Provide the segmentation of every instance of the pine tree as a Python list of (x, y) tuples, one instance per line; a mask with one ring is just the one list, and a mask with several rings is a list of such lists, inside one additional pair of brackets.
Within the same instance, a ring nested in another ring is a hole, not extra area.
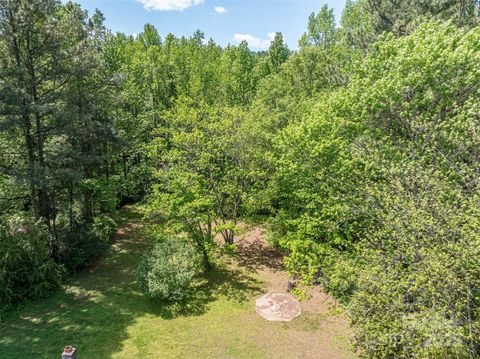
[(108, 162), (108, 146), (116, 140), (112, 132), (109, 111), (112, 102), (109, 95), (112, 86), (107, 76), (107, 70), (101, 49), (104, 31), (103, 16), (98, 12), (89, 20), (79, 6), (70, 3), (65, 7), (71, 18), (75, 18), (78, 25), (78, 36), (80, 40), (75, 48), (75, 55), (70, 65), (71, 78), (65, 89), (65, 104), (62, 128), (62, 134), (67, 140), (71, 152), (68, 156), (70, 161), (69, 172), (71, 179), (70, 187), (81, 185), (82, 195), (83, 221), (88, 224), (93, 223), (94, 213), (94, 180), (102, 171), (104, 164)]
[(405, 35), (411, 33), (420, 23), (430, 19), (447, 20), (452, 19), (458, 26), (474, 26), (479, 23), (480, 7), (480, 0), (407, 0), (402, 1), (392, 0), (366, 0), (365, 4), (368, 12), (370, 13), (374, 30), (378, 34), (385, 32), (392, 32), (397, 35)]
[(5, 44), (0, 77), (1, 81), (3, 98), (6, 103), (1, 119), (3, 130), (22, 132), (22, 164), (18, 164), (12, 174), (19, 179), (28, 182), (30, 197), (36, 218), (42, 218), (50, 226), (51, 210), (49, 187), (49, 165), (47, 161), (46, 147), (55, 115), (55, 108), (61, 90), (69, 80), (69, 76), (64, 65), (70, 44), (69, 35), (69, 19), (60, 17), (60, 2), (55, 0), (5, 0), (0, 3), (0, 36)]
[(308, 20), (308, 30), (302, 37), (298, 43), (301, 48), (309, 46), (318, 46), (325, 50), (327, 50), (337, 42), (337, 30), (333, 8), (330, 8), (326, 5), (324, 5), (318, 14), (312, 13)]
[(284, 40), (282, 33), (276, 32), (274, 39), (271, 44), (268, 53), (269, 64), (270, 69), (270, 73), (277, 73), (280, 69), (281, 65), (287, 61), (290, 55), (290, 51)]

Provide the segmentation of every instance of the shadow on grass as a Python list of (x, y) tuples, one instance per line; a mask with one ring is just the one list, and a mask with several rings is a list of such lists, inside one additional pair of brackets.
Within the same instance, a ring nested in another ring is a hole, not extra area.
[(262, 292), (262, 287), (260, 282), (250, 276), (242, 270), (224, 267), (220, 267), (198, 278), (196, 284), (190, 291), (186, 300), (178, 303), (167, 303), (152, 299), (147, 299), (151, 313), (164, 319), (174, 319), (178, 317), (200, 316), (206, 313), (209, 309), (209, 305), (219, 299), (224, 298), (233, 302), (244, 302), (250, 300), (253, 296)]
[(284, 265), (283, 260), (284, 254), (278, 249), (270, 246), (260, 238), (248, 244), (241, 243), (238, 245), (237, 256), (238, 261), (241, 266), (252, 272), (264, 269), (269, 269), (275, 272), (284, 270)]
[(0, 324), (0, 358), (54, 358), (59, 357), (64, 346), (72, 344), (78, 348), (80, 358), (91, 359), (110, 358), (122, 350), (124, 341), (129, 337), (128, 328), (140, 318), (147, 316), (159, 317), (165, 320), (172, 320), (179, 317), (200, 316), (208, 312), (210, 304), (221, 298), (240, 302), (248, 300), (255, 294), (260, 292), (261, 284), (240, 269), (221, 267), (206, 275), (199, 278), (188, 298), (183, 303), (169, 304), (146, 298), (139, 289), (135, 277), (136, 268), (146, 247), (142, 239), (137, 237), (138, 227), (133, 221), (141, 219), (128, 212), (129, 220), (117, 234), (111, 253), (88, 272), (82, 274), (75, 278), (62, 290), (45, 300), (26, 306)]

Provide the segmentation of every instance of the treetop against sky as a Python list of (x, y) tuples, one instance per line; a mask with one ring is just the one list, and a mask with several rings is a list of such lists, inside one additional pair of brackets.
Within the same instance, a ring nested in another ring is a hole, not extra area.
[(310, 13), (319, 11), (324, 4), (335, 9), (336, 18), (339, 19), (346, 0), (185, 0), (75, 0), (91, 13), (97, 8), (103, 12), (106, 18), (106, 25), (110, 29), (128, 34), (136, 34), (142, 32), (145, 23), (150, 23), (155, 26), (163, 37), (169, 33), (179, 36), (189, 36), (199, 29), (205, 32), (206, 38), (212, 38), (221, 45), (236, 44), (244, 40), (248, 41), (250, 47), (255, 50), (262, 50), (268, 48), (275, 32), (282, 32), (290, 48), (295, 50), (298, 41), (305, 29), (307, 17)]

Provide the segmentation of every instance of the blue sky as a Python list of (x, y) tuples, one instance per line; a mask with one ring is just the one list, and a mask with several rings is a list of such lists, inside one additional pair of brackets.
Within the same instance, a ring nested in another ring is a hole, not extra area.
[(106, 17), (106, 26), (116, 32), (120, 31), (128, 34), (136, 34), (141, 32), (145, 23), (150, 23), (155, 26), (163, 37), (170, 32), (178, 36), (190, 36), (197, 29), (204, 31), (207, 38), (212, 38), (221, 45), (234, 44), (244, 39), (248, 41), (251, 48), (257, 50), (267, 47), (272, 34), (278, 31), (283, 33), (288, 44), (291, 49), (296, 49), (298, 40), (306, 28), (307, 18), (312, 11), (317, 12), (325, 3), (334, 8), (338, 22), (346, 0), (75, 0), (91, 13), (96, 8), (100, 9)]

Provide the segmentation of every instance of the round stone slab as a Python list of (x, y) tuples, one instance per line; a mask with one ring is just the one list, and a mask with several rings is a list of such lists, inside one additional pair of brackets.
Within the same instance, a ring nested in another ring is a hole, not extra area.
[(292, 296), (288, 294), (274, 293), (269, 293), (256, 300), (256, 312), (265, 319), (269, 321), (273, 321), (288, 322), (299, 316), (301, 313), (300, 303)]

